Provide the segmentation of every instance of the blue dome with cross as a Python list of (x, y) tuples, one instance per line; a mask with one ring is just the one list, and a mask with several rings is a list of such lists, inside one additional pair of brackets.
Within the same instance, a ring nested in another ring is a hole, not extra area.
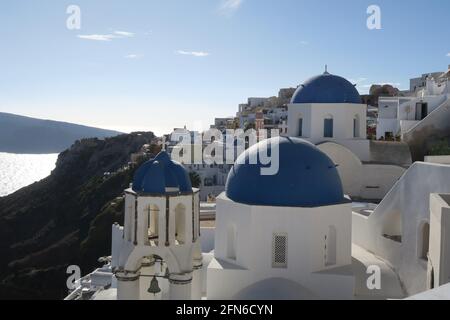
[(354, 85), (344, 78), (328, 73), (326, 70), (324, 74), (311, 78), (297, 88), (291, 100), (292, 105), (293, 104), (327, 103), (328, 104), (332, 103), (337, 104), (344, 103), (357, 104), (361, 104), (361, 98), (357, 90)]
[(154, 194), (164, 194), (170, 190), (170, 192), (177, 191), (183, 193), (188, 193), (192, 192), (192, 188), (189, 176), (185, 168), (180, 163), (173, 161), (165, 151), (161, 151), (155, 158), (148, 161), (141, 165), (137, 170), (134, 176), (132, 187), (133, 191), (141, 193)]

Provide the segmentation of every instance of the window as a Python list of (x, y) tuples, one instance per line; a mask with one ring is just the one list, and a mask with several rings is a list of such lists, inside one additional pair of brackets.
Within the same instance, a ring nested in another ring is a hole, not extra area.
[(356, 115), (353, 120), (353, 137), (355, 138), (359, 138), (360, 136), (359, 132), (360, 130), (360, 124), (359, 117), (360, 116)]
[(428, 113), (428, 104), (426, 103), (416, 103), (416, 119), (414, 119), (419, 121), (422, 120), (426, 117), (427, 117)]
[(327, 138), (333, 138), (333, 118), (331, 117), (324, 119), (324, 137)]
[(176, 207), (175, 212), (175, 238), (179, 245), (182, 245), (186, 243), (186, 209), (184, 205), (180, 204)]
[(393, 132), (385, 132), (385, 140), (388, 141), (392, 141), (394, 140), (394, 136)]
[(420, 235), (419, 233), (420, 240), (419, 247), (419, 257), (424, 260), (428, 260), (429, 244), (430, 230), (430, 226), (428, 222), (426, 222), (421, 225)]
[(299, 127), (298, 136), (301, 137), (303, 136), (303, 118), (300, 118), (299, 121)]
[(228, 228), (227, 243), (227, 256), (229, 259), (236, 260), (236, 228), (234, 225), (230, 225)]
[(159, 227), (159, 208), (155, 205), (150, 205), (148, 209), (148, 218), (147, 216), (148, 223), (148, 239), (151, 241), (158, 241), (159, 233), (158, 231)]
[(272, 256), (272, 264), (273, 268), (287, 268), (287, 234), (275, 234), (273, 235)]
[(328, 230), (328, 232), (325, 238), (326, 247), (325, 248), (326, 255), (325, 256), (325, 265), (327, 266), (331, 266), (336, 264), (337, 258), (337, 234), (336, 229), (334, 226), (330, 226)]

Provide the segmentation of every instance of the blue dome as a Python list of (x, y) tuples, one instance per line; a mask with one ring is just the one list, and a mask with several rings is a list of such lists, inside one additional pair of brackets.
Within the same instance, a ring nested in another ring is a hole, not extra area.
[(341, 77), (324, 72), (326, 73), (312, 78), (308, 80), (303, 84), (298, 87), (292, 98), (291, 103), (295, 104), (306, 103), (346, 103), (361, 104), (361, 98), (355, 86), (347, 80)]
[[(314, 145), (304, 140), (297, 138), (280, 137), (265, 140), (253, 146), (240, 155), (229, 174), (226, 186), (226, 196), (236, 202), (252, 205), (295, 207), (314, 207), (331, 205), (345, 202), (342, 185), (336, 166), (329, 157)], [(261, 168), (267, 168), (271, 165), (262, 165), (259, 160), (258, 153), (265, 155), (272, 154), (267, 152), (269, 148), (271, 153), (274, 145), (279, 146), (279, 169), (277, 175), (261, 175)], [(249, 164), (251, 158), (258, 159), (258, 164)]]
[(138, 168), (134, 176), (132, 189), (136, 192), (140, 192), (152, 194), (166, 194), (166, 188), (178, 188), (180, 192), (186, 193), (187, 192), (192, 192), (192, 188), (188, 173), (182, 165), (176, 162), (171, 160), (169, 155), (163, 151), (157, 155), (154, 159), (146, 162)]

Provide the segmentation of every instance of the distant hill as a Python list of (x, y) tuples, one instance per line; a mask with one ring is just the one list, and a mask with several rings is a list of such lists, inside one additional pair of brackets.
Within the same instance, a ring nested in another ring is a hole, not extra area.
[(84, 138), (101, 138), (117, 136), (122, 133), (115, 131), (102, 129), (58, 121), (44, 120), (0, 112), (0, 152), (16, 153), (39, 154), (59, 153), (68, 148), (77, 140)]

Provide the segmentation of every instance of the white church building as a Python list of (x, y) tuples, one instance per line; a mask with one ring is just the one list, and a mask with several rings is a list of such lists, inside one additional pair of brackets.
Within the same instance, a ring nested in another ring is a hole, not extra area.
[[(344, 78), (325, 72), (306, 81), (297, 88), (288, 107), (288, 136), (301, 138), (315, 144), (333, 160), (343, 183), (344, 193), (356, 199), (382, 199), (405, 171), (404, 165), (409, 165), (408, 161), (388, 161), (390, 154), (396, 154), (399, 150), (378, 152), (387, 154), (377, 156), (377, 150), (385, 147), (367, 139), (367, 105), (363, 104), (360, 96), (354, 85)], [(411, 158), (406, 146), (407, 157)]]
[[(351, 201), (345, 197), (335, 164), (321, 151), (312, 144), (297, 138), (280, 137), (266, 140), (252, 147), (240, 156), (230, 174), (227, 183), (227, 190), (217, 200), (215, 243), (214, 257), (207, 270), (207, 299), (305, 299), (324, 298), (349, 299), (353, 297), (354, 277), (352, 270), (351, 243)], [(261, 165), (250, 164), (249, 159), (261, 152), (265, 154), (274, 146), (280, 149), (279, 172), (272, 176), (261, 175)]]
[(288, 136), (301, 138), (317, 144), (327, 141), (331, 141), (346, 147), (351, 150), (363, 161), (370, 161), (370, 156), (369, 143), (366, 132), (367, 106), (361, 102), (360, 96), (354, 85), (344, 78), (331, 74), (326, 71), (322, 74), (312, 78), (299, 86), (293, 96), (291, 102), (288, 106)]

